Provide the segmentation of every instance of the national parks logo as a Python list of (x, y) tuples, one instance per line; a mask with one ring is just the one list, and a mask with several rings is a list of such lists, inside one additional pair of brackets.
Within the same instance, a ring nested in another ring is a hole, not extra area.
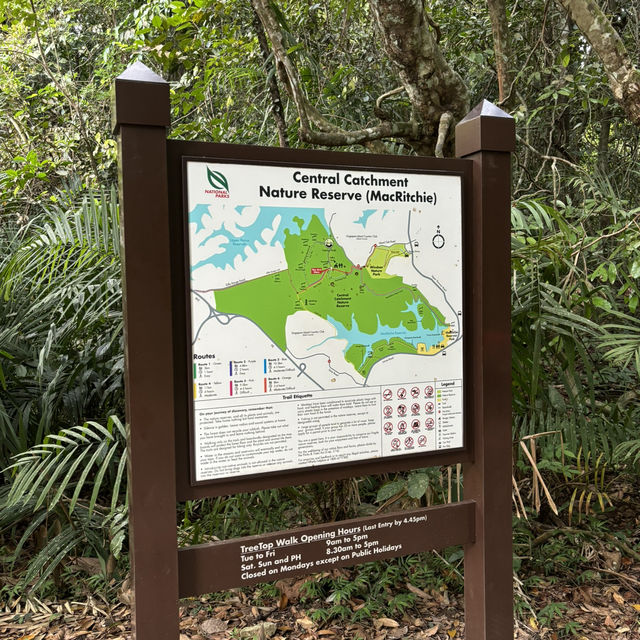
[(206, 194), (214, 195), (217, 198), (229, 198), (229, 185), (226, 177), (223, 173), (210, 169), (207, 165), (207, 180), (212, 189), (205, 189)]

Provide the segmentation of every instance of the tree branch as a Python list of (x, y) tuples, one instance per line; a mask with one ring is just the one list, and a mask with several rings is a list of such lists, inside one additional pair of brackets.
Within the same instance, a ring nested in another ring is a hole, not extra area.
[(513, 81), (513, 74), (510, 69), (511, 49), (508, 23), (507, 21), (505, 0), (487, 0), (492, 28), (495, 60), (499, 94), (498, 103), (500, 105), (510, 106), (513, 101), (512, 97)]
[(401, 86), (387, 92), (378, 97), (376, 101), (376, 107), (380, 109), (381, 107), (381, 103), (386, 99), (394, 95), (396, 95), (405, 91), (405, 87)]
[(376, 126), (358, 130), (348, 131), (343, 130), (337, 127), (327, 131), (316, 131), (301, 127), (300, 132), (301, 138), (305, 141), (310, 143), (331, 146), (362, 144), (366, 142), (391, 137), (413, 137), (417, 133), (419, 137), (422, 132), (420, 127), (416, 128), (415, 123), (409, 122), (383, 122)]
[(268, 79), (267, 81), (272, 103), (272, 109), (275, 121), (279, 139), (279, 143), (281, 147), (289, 147), (290, 145), (288, 140), (286, 123), (283, 110), (281, 97), (276, 78), (275, 67), (273, 63), (270, 59), (270, 51), (262, 23), (255, 7), (256, 1), (252, 0), (254, 11), (254, 26), (263, 58), (265, 70)]
[(93, 145), (90, 139), (82, 112), (78, 105), (73, 99), (62, 83), (60, 83), (48, 65), (40, 37), (39, 27), (38, 29), (39, 20), (33, 0), (29, 0), (30, 5), (34, 18), (34, 32), (41, 63), (44, 71), (56, 88), (65, 98), (71, 110), (75, 114), (78, 119), (78, 129), (83, 142), (85, 146), (89, 161), (95, 176), (98, 177), (98, 168), (93, 153)]
[(435, 148), (435, 156), (439, 158), (444, 157), (443, 152), (444, 147), (448, 132), (453, 121), (453, 115), (449, 112), (444, 112), (441, 117), (438, 130), (438, 136)]
[(370, 149), (381, 151), (381, 147), (369, 143), (387, 137), (399, 136), (403, 137), (411, 135), (416, 127), (410, 122), (383, 122), (376, 126), (350, 131), (333, 124), (318, 111), (310, 102), (302, 89), (299, 74), (293, 62), (287, 53), (275, 15), (267, 0), (252, 0), (254, 8), (272, 44), (273, 52), (284, 80), (283, 84), (296, 105), (300, 119), (299, 135), (301, 140), (309, 143), (327, 146), (345, 146), (361, 144)]
[(432, 124), (432, 144), (435, 145), (436, 129), (444, 112), (450, 111), (455, 119), (461, 119), (468, 111), (469, 105), (467, 88), (458, 74), (450, 67), (438, 45), (437, 38), (429, 27), (429, 21), (423, 7), (423, 0), (369, 0), (372, 10), (380, 30), (385, 51), (398, 70), (399, 76), (408, 95), (414, 111), (414, 120)]

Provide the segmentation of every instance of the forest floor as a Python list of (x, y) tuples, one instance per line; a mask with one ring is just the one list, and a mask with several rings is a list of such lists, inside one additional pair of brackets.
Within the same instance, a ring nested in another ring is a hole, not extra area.
[[(350, 623), (342, 620), (319, 624), (313, 621), (313, 611), (323, 603), (299, 603), (295, 595), (300, 586), (293, 582), (282, 587), (293, 599), (283, 596), (270, 602), (246, 589), (229, 592), (224, 600), (211, 601), (205, 597), (183, 601), (180, 611), (180, 640), (224, 640), (232, 638), (287, 640), (383, 640), (408, 639), (463, 640), (465, 636), (462, 597), (444, 591), (437, 593), (423, 591), (412, 586), (410, 590), (417, 596), (413, 607), (398, 616), (375, 618), (367, 622)], [(580, 585), (569, 579), (541, 582), (527, 594), (531, 611), (523, 613), (516, 622), (515, 638), (522, 640), (545, 638), (554, 640), (562, 638), (640, 640), (640, 562), (632, 562), (623, 555), (619, 570), (604, 568), (607, 559), (598, 554), (594, 558), (594, 569), (601, 576), (596, 584)], [(121, 602), (113, 606), (90, 596), (85, 600), (44, 602), (36, 610), (19, 603), (7, 606), (0, 615), (0, 639), (5, 640), (68, 640), (79, 638), (86, 640), (128, 640), (131, 636), (130, 605)], [(347, 604), (355, 611), (363, 603), (355, 599)]]
[[(635, 482), (622, 488), (609, 511), (601, 516), (596, 526), (576, 525), (568, 527), (559, 521), (533, 522), (514, 530), (515, 549), (522, 561), (515, 584), (516, 616), (514, 637), (518, 640), (574, 638), (580, 640), (640, 640), (640, 489)], [(405, 639), (465, 640), (463, 598), (461, 590), (451, 591), (443, 587), (423, 590), (410, 583), (396, 586), (414, 595), (413, 604), (402, 613), (352, 622), (342, 617), (320, 623), (314, 612), (330, 607), (325, 601), (305, 598), (303, 584), (317, 576), (276, 582), (277, 589), (246, 588), (206, 597), (183, 600), (180, 607), (180, 640), (224, 640), (228, 639), (265, 640), (388, 640)], [(131, 592), (123, 586), (113, 603), (94, 594), (69, 600), (11, 601), (0, 604), (0, 640), (131, 640)], [(354, 598), (343, 603), (350, 616), (367, 604), (363, 599)], [(357, 569), (335, 569), (335, 577), (350, 578)], [(0, 583), (9, 584), (10, 576), (0, 576)], [(519, 537), (527, 533), (524, 551)]]

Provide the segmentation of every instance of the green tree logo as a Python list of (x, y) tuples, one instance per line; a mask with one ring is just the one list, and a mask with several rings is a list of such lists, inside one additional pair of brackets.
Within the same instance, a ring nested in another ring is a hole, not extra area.
[(222, 173), (218, 171), (214, 171), (207, 167), (207, 176), (209, 184), (216, 190), (223, 190), (229, 191), (229, 187), (228, 182), (226, 178)]

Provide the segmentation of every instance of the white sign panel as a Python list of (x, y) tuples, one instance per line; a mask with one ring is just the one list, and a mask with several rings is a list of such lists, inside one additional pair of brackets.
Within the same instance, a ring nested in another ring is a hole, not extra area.
[(195, 482), (463, 447), (462, 229), (461, 176), (439, 174), (241, 164), (192, 160), (186, 162), (189, 235)]

